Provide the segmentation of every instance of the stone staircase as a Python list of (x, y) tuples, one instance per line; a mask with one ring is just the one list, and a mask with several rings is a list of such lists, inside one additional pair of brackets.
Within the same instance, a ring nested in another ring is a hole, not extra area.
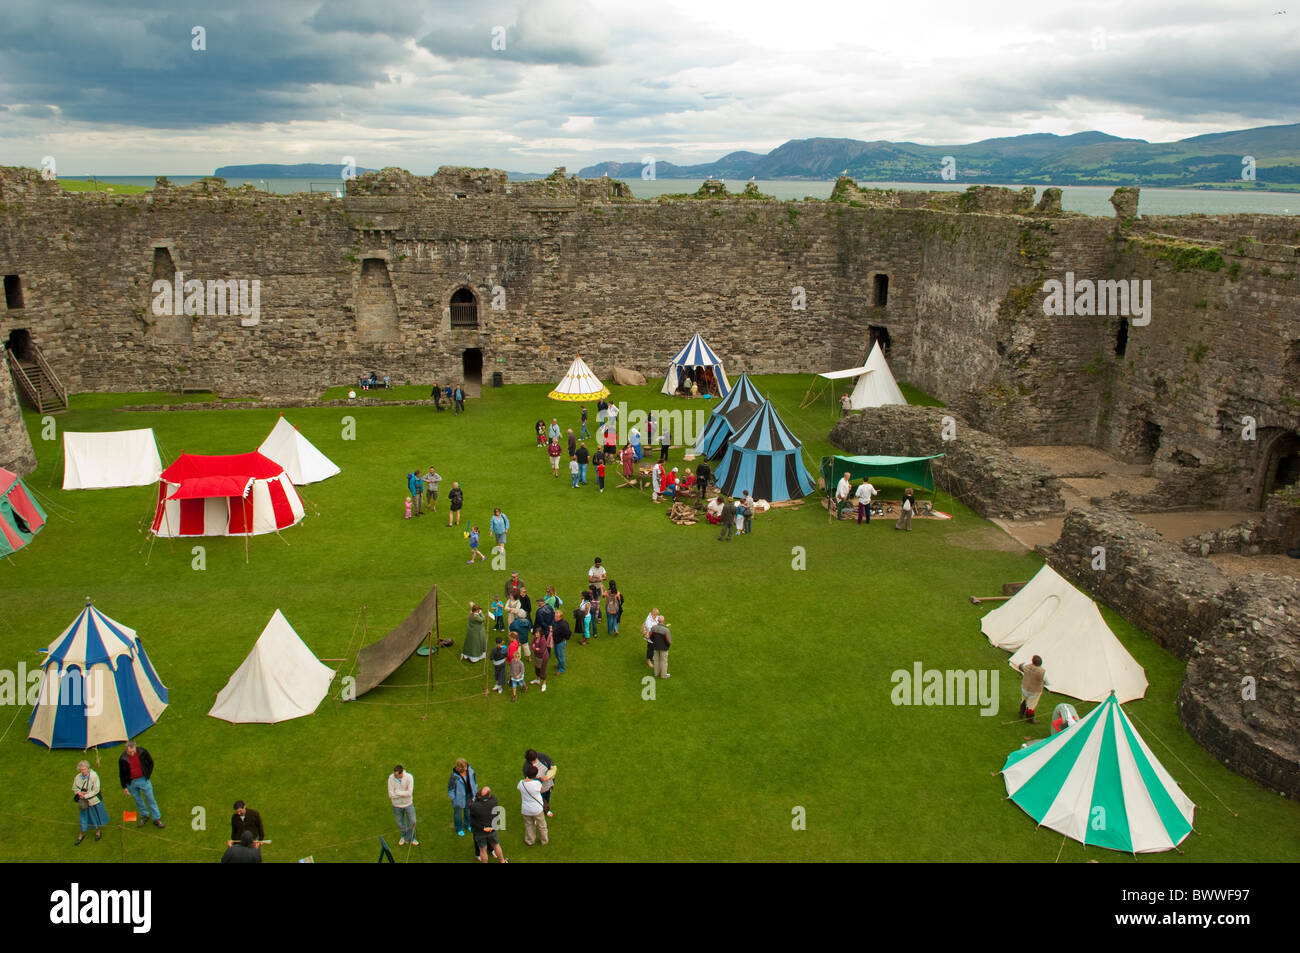
[(23, 400), (40, 413), (53, 413), (65, 411), (68, 407), (67, 390), (47, 362), (36, 345), (31, 343), (26, 354), (20, 357), (11, 350), (6, 349), (6, 358), (16, 389)]

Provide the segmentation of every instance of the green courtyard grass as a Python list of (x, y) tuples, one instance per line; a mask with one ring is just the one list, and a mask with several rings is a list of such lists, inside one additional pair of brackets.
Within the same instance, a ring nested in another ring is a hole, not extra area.
[(80, 179), (70, 179), (64, 178), (58, 180), (63, 190), (71, 192), (90, 192), (94, 191), (112, 193), (120, 195), (131, 195), (140, 194), (151, 191), (151, 187), (131, 184), (107, 184), (103, 182)]
[[(0, 567), (8, 596), (0, 613), (0, 667), (33, 666), (90, 595), (102, 611), (137, 630), (170, 693), (170, 706), (140, 740), (158, 762), (153, 782), (169, 828), (124, 829), (74, 847), (76, 812), (68, 793), (81, 751), (47, 751), (25, 739), (30, 708), (0, 708), (0, 784), (9, 795), (0, 813), (0, 858), (11, 861), (213, 862), (224, 848), (232, 802), (240, 797), (262, 812), (271, 839), (267, 860), (374, 861), (380, 835), (397, 844), (384, 781), (398, 761), (414, 775), (421, 848), (398, 850), (398, 861), (470, 861), (470, 844), (452, 833), (446, 783), (456, 757), (466, 757), (507, 808), (506, 854), (518, 860), (963, 861), (1134, 861), (1042, 830), (1009, 800), (997, 771), (1010, 751), (1048, 728), (1015, 726), (1019, 679), (978, 631), (983, 612), (966, 598), (1033, 575), (1042, 560), (1031, 553), (963, 547), (992, 526), (940, 492), (937, 505), (955, 519), (914, 522), (912, 534), (894, 532), (890, 522), (831, 524), (815, 501), (755, 518), (753, 535), (720, 544), (715, 526), (675, 527), (644, 490), (568, 486), (567, 474), (555, 480), (532, 432), (538, 417), (578, 429), (578, 407), (547, 400), (548, 384), (485, 388), (462, 417), (421, 405), (287, 409), (286, 416), (344, 472), (305, 489), (309, 518), (281, 535), (241, 539), (157, 540), (147, 534), (157, 488), (61, 492), (61, 449), (34, 413), (26, 419), (41, 464), (26, 482), (50, 501), (50, 523), (31, 545)], [(487, 523), (495, 505), (511, 518), (507, 568), (518, 569), (535, 598), (553, 583), (570, 611), (597, 554), (627, 596), (623, 635), (568, 648), (569, 671), (518, 701), (483, 693), (485, 669), (458, 660), (469, 600), (485, 603), (501, 592), (507, 572), (467, 563), (466, 528)], [(1196, 744), (1178, 723), (1174, 701), (1185, 666), (1108, 610), (1105, 618), (1148, 673), (1148, 697), (1125, 707), (1153, 750), (1200, 808), (1183, 852), (1142, 857), (1143, 863), (1294, 859), (1300, 855), (1300, 807), (1230, 772)], [(319, 658), (353, 674), (357, 650), (397, 625), (435, 583), (441, 592), (440, 631), (457, 642), (432, 660), (413, 658), (376, 691), (348, 704), (339, 700), (340, 681), (313, 716), (275, 725), (231, 725), (206, 716), (213, 700), (278, 607)], [(276, 409), (118, 413), (113, 407), (157, 402), (158, 395), (76, 395), (58, 430), (155, 428), (166, 464), (180, 452), (229, 453), (254, 449), (277, 420)], [(976, 707), (895, 707), (891, 673), (927, 668), (998, 671), (1000, 711), (983, 718)], [(524, 848), (516, 782), (529, 746), (548, 752), (559, 764), (549, 847)], [(758, 378), (814, 461), (831, 450), (826, 436), (838, 413), (826, 404), (800, 411), (807, 375)], [(673, 623), (672, 679), (648, 684), (639, 622), (654, 605)], [(446, 478), (437, 514), (404, 521), (405, 474), (433, 463)], [(115, 824), (131, 803), (116, 785), (116, 747), (87, 755), (99, 772)], [(666, 399), (652, 385), (613, 391), (630, 408), (695, 410), (710, 404)], [(465, 488), (462, 528), (447, 529), (445, 495), (454, 479)], [(203, 546), (207, 568), (195, 569), (194, 546)]]

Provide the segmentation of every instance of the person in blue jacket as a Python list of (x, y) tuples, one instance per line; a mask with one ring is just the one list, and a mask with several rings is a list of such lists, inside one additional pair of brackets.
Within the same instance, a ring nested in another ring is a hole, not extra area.
[(447, 792), (453, 804), (453, 823), (459, 837), (464, 836), (471, 828), (468, 809), (474, 798), (477, 790), (476, 776), (474, 770), (464, 758), (456, 760), (448, 785)]
[(412, 515), (419, 516), (423, 511), (424, 483), (418, 468), (415, 471), (407, 475), (408, 487), (413, 503)]
[(508, 518), (499, 507), (494, 509), (494, 514), (490, 521), (490, 530), (494, 537), (495, 545), (493, 549), (493, 554), (499, 549), (504, 556), (506, 547), (507, 535), (510, 525)]

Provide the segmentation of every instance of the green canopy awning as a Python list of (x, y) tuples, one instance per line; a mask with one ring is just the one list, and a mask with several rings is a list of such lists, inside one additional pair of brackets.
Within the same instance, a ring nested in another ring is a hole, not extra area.
[(930, 461), (945, 455), (936, 455), (913, 457), (891, 456), (841, 456), (823, 457), (821, 463), (821, 474), (826, 483), (827, 490), (832, 493), (841, 476), (847, 471), (851, 479), (868, 479), (874, 476), (887, 477), (913, 484), (927, 490), (934, 490), (934, 484)]

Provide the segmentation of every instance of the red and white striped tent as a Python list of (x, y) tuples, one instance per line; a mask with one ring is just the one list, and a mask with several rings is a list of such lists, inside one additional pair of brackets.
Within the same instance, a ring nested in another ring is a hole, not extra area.
[(299, 495), (281, 465), (255, 451), (243, 454), (215, 456), (183, 454), (161, 474), (157, 507), (151, 531), (159, 537), (244, 536), (275, 532), (299, 522), (304, 517), (304, 508)]

